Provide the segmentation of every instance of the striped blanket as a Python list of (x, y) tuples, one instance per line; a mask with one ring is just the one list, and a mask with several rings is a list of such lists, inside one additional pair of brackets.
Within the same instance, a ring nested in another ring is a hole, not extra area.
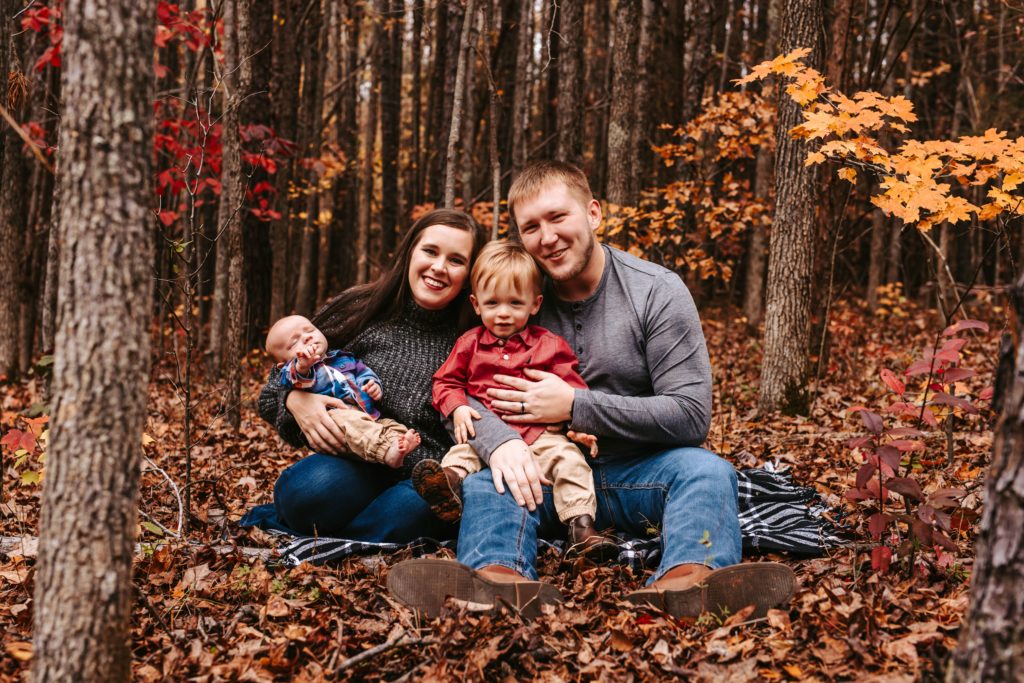
[[(833, 525), (824, 515), (827, 510), (814, 489), (794, 484), (789, 472), (769, 466), (738, 471), (739, 516), (744, 553), (782, 552), (804, 556), (819, 556), (828, 548), (839, 546), (847, 542), (841, 529)], [(346, 539), (319, 537), (296, 537), (268, 529), (269, 533), (279, 537), (281, 562), (293, 566), (306, 562), (317, 564), (335, 562), (352, 555), (388, 553), (409, 547), (416, 556), (433, 552), (440, 548), (455, 548), (455, 542), (423, 538), (407, 543), (374, 543)], [(619, 562), (638, 570), (656, 567), (661, 557), (661, 536), (620, 540)], [(540, 549), (551, 548), (562, 551), (564, 541), (547, 541), (540, 539)], [(239, 523), (246, 527), (248, 515)]]

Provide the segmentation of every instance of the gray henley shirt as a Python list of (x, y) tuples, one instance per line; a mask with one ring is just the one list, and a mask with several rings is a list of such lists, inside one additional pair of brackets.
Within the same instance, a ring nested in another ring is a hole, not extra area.
[[(572, 302), (559, 299), (551, 282), (546, 282), (542, 309), (533, 321), (566, 339), (580, 360), (580, 373), (590, 389), (575, 391), (571, 428), (598, 436), (599, 458), (644, 456), (670, 447), (702, 445), (709, 430), (712, 400), (710, 363), (697, 310), (688, 289), (676, 273), (606, 245), (599, 245), (606, 253), (605, 269), (597, 289), (588, 299)], [(499, 445), (521, 436), (513, 429), (471, 397), (470, 401), (483, 416), (470, 443), (485, 463)]]

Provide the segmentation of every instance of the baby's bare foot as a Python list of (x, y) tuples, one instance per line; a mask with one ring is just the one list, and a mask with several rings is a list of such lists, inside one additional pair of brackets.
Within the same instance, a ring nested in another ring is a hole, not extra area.
[(421, 442), (421, 438), (415, 430), (410, 430), (401, 436), (393, 440), (385, 456), (385, 464), (393, 468), (397, 468), (401, 467), (405, 457), (412, 451), (419, 446)]

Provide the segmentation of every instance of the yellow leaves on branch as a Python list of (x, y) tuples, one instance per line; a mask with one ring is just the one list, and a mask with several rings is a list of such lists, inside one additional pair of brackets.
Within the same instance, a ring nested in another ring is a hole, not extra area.
[[(1024, 215), (1024, 138), (1009, 139), (1005, 132), (990, 129), (980, 136), (964, 136), (957, 140), (905, 140), (892, 151), (883, 148), (876, 135), (884, 129), (890, 131), (894, 140), (910, 132), (907, 124), (917, 121), (911, 101), (902, 96), (887, 97), (877, 92), (861, 91), (850, 97), (828, 88), (821, 74), (801, 61), (811, 51), (801, 48), (753, 67), (749, 75), (736, 82), (745, 84), (775, 75), (786, 79), (785, 91), (802, 109), (803, 121), (791, 130), (792, 136), (822, 143), (806, 160), (806, 165), (819, 164), (829, 160), (839, 163), (838, 177), (855, 184), (858, 172), (866, 172), (878, 178), (882, 192), (871, 200), (885, 212), (924, 230), (945, 221), (953, 223), (973, 219), (990, 220), (1003, 214)], [(979, 207), (953, 192), (960, 187), (989, 185), (986, 204)]]

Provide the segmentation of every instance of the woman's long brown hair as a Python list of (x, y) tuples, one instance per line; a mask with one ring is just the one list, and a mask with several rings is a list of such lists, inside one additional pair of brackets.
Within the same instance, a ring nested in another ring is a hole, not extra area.
[[(484, 241), (482, 230), (471, 216), (461, 211), (452, 209), (435, 209), (423, 215), (410, 228), (398, 246), (391, 268), (373, 282), (349, 288), (330, 300), (317, 312), (312, 321), (324, 334), (332, 348), (344, 348), (356, 336), (372, 323), (391, 318), (411, 301), (412, 297), (408, 281), (408, 271), (412, 253), (418, 244), (424, 231), (433, 225), (443, 225), (471, 233), (473, 241), (469, 267)], [(472, 315), (466, 289), (449, 306), (460, 306), (459, 324), (461, 330), (468, 327)]]

